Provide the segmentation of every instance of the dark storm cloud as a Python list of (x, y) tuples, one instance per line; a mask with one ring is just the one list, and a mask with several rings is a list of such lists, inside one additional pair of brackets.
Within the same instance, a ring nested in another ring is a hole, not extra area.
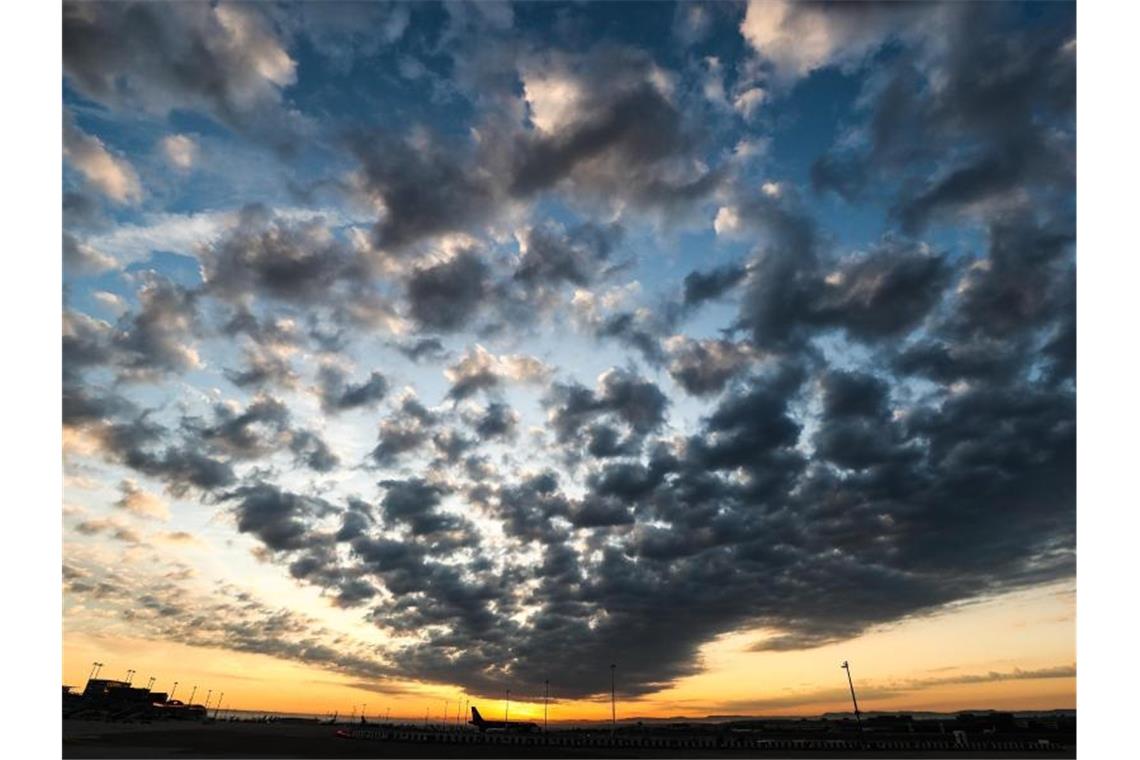
[(223, 371), (228, 381), (241, 388), (293, 387), (297, 380), (297, 376), (289, 362), (283, 357), (271, 352), (255, 348), (245, 352), (246, 362), (242, 369), (227, 368)]
[(152, 419), (149, 411), (141, 410), (133, 403), (113, 392), (82, 384), (74, 378), (65, 378), (62, 415), (65, 431), (88, 436), (103, 457), (160, 480), (171, 494), (181, 496), (193, 491), (208, 495), (235, 482), (236, 476), (229, 462), (200, 452), (201, 444), (164, 427)]
[(413, 536), (430, 536), (467, 529), (466, 523), (460, 518), (439, 510), (443, 497), (448, 493), (444, 487), (418, 478), (405, 480), (384, 480), (379, 485), (386, 491), (380, 503), (382, 516), (389, 525), (407, 526)]
[(78, 376), (85, 368), (103, 365), (111, 361), (112, 353), (110, 344), (111, 326), (106, 323), (79, 312), (69, 310), (64, 312), (62, 320), (62, 367), (65, 378)]
[(988, 255), (965, 273), (959, 287), (962, 292), (950, 329), (957, 334), (994, 338), (1007, 338), (1048, 322), (1071, 306), (1073, 275), (1070, 255), (1075, 241), (1075, 229), (1071, 219), (1040, 219), (1027, 212), (998, 215), (988, 227)]
[(738, 392), (724, 397), (710, 416), (701, 435), (693, 436), (689, 442), (690, 455), (699, 463), (712, 470), (725, 470), (760, 462), (767, 453), (794, 445), (798, 439), (801, 426), (790, 416), (788, 407), (789, 393), (797, 389), (802, 376), (796, 367), (769, 378), (757, 379)]
[[(480, 72), (500, 71), (479, 85), (481, 90), (493, 90), (511, 106), (505, 112), (493, 111), (475, 124), (479, 140), (457, 140), (422, 130), (401, 139), (389, 134), (355, 133), (346, 142), (359, 163), (357, 191), (384, 209), (373, 233), (378, 247), (400, 252), (423, 240), (446, 233), (461, 232), (496, 219), (509, 204), (567, 187), (587, 198), (629, 202), (643, 208), (683, 215), (717, 188), (725, 176), (724, 170), (700, 168), (702, 130), (686, 121), (680, 104), (672, 102), (656, 83), (654, 62), (642, 51), (605, 45), (584, 55), (556, 55), (545, 63), (571, 80), (582, 95), (569, 122), (524, 128), (517, 123), (517, 82), (537, 61), (496, 61)], [(521, 280), (551, 277), (572, 282), (588, 275), (583, 250), (546, 248), (522, 268)], [(595, 259), (605, 242), (596, 235), (602, 228), (594, 227), (585, 243)], [(487, 102), (497, 102), (486, 91)]]
[(106, 226), (106, 221), (103, 216), (101, 204), (92, 194), (82, 191), (64, 191), (62, 205), (63, 223), (65, 230), (86, 229), (94, 229)]
[(318, 389), (322, 410), (326, 412), (334, 412), (376, 405), (386, 397), (389, 387), (386, 377), (379, 372), (373, 371), (366, 380), (356, 384), (349, 383), (345, 374), (338, 368), (332, 365), (325, 365), (318, 371)]
[(560, 73), (574, 81), (579, 95), (572, 117), (564, 123), (549, 124), (516, 140), (510, 193), (517, 197), (526, 197), (566, 181), (585, 194), (615, 194), (645, 208), (682, 211), (714, 190), (723, 177), (718, 170), (695, 171), (691, 163), (701, 139), (700, 130), (686, 121), (679, 106), (653, 81), (653, 62), (640, 51), (602, 45), (581, 59), (554, 55), (546, 63), (549, 72)]
[(626, 370), (610, 369), (600, 377), (597, 392), (580, 385), (555, 383), (545, 403), (549, 411), (550, 423), (561, 441), (574, 439), (582, 427), (600, 416), (610, 415), (624, 423), (635, 433), (642, 435), (656, 431), (664, 422), (669, 400), (655, 384)]
[(518, 414), (506, 404), (501, 402), (491, 402), (473, 421), (473, 429), (480, 439), (485, 442), (498, 438), (503, 439), (513, 438), (519, 419)]
[(382, 202), (383, 214), (373, 230), (377, 247), (398, 251), (422, 239), (449, 232), (460, 231), (495, 214), (501, 201), (502, 190), (496, 186), (494, 176), (479, 164), (480, 158), (470, 144), (447, 144), (437, 137), (421, 137), (415, 142), (398, 140), (389, 135), (377, 136), (356, 135), (350, 141), (350, 148), (360, 163), (359, 173), (365, 194)]
[(685, 306), (692, 307), (709, 300), (716, 299), (723, 295), (745, 279), (748, 274), (748, 269), (744, 265), (732, 263), (706, 271), (694, 271), (685, 276), (683, 283), (683, 302)]
[(303, 548), (320, 538), (310, 530), (311, 520), (331, 513), (336, 510), (333, 506), (321, 499), (289, 492), (267, 483), (258, 483), (238, 488), (222, 496), (222, 500), (235, 502), (233, 508), (239, 532), (253, 534), (267, 547), (276, 551), (285, 551)]
[(467, 326), (483, 305), (488, 293), (490, 272), (488, 265), (473, 251), (463, 251), (448, 261), (430, 266), (415, 269), (408, 279), (406, 285), (406, 296), (410, 314), (423, 328), (444, 331), (453, 331), (463, 326)]
[(988, 341), (950, 342), (932, 339), (917, 342), (899, 353), (894, 359), (894, 368), (901, 373), (925, 376), (935, 381), (948, 384), (960, 379), (1001, 379), (1019, 370), (1021, 363), (1018, 352), (1011, 354), (1009, 345), (998, 341)]
[(694, 340), (685, 338), (670, 342), (669, 350), (670, 358), (668, 370), (671, 377), (689, 393), (698, 396), (718, 393), (735, 377), (745, 371), (756, 359), (756, 355), (747, 344), (720, 339)]
[(439, 421), (438, 417), (424, 406), (413, 396), (405, 396), (397, 409), (379, 424), (378, 443), (371, 453), (373, 459), (379, 466), (386, 466), (394, 463), (405, 454), (417, 449), (427, 442)]
[(622, 311), (610, 315), (596, 325), (594, 330), (596, 337), (614, 340), (638, 352), (650, 365), (659, 365), (665, 360), (665, 352), (662, 343), (662, 337), (672, 322), (668, 317), (664, 320), (646, 318), (640, 313)]
[(193, 436), (220, 451), (232, 456), (242, 458), (258, 458), (282, 445), (290, 432), (290, 413), (285, 404), (277, 399), (269, 397), (256, 398), (245, 410), (236, 410), (224, 404), (215, 405), (212, 420), (185, 419), (182, 426)]
[(102, 366), (112, 369), (120, 381), (155, 382), (170, 374), (180, 374), (198, 367), (199, 359), (196, 344), (200, 330), (197, 293), (150, 271), (140, 276), (141, 283), (137, 291), (138, 305), (136, 310), (122, 316), (114, 326), (75, 311), (65, 312), (63, 323), (63, 366), (65, 377), (78, 374), (86, 369)]
[(294, 428), (288, 407), (280, 400), (267, 396), (256, 397), (243, 411), (221, 403), (214, 407), (212, 420), (205, 420), (194, 417), (183, 417), (181, 431), (187, 442), (230, 460), (261, 460), (279, 451), (287, 450), (292, 453), (296, 462), (318, 472), (331, 472), (340, 461), (316, 431)]
[(749, 286), (742, 297), (740, 325), (748, 328), (759, 349), (778, 349), (798, 346), (807, 336), (823, 329), (839, 329), (858, 340), (875, 341), (908, 333), (923, 321), (943, 296), (951, 271), (944, 254), (930, 251), (923, 245), (888, 237), (870, 250), (828, 264), (823, 257), (814, 223), (800, 212), (787, 208), (777, 200), (757, 197), (741, 208), (751, 224), (766, 225), (770, 237), (757, 256)]
[(824, 419), (831, 419), (855, 416), (878, 418), (886, 415), (889, 387), (885, 381), (872, 375), (862, 373), (833, 370), (824, 375), (821, 381), (823, 392), (823, 409)]
[(946, 383), (962, 380), (989, 382), (1009, 381), (1025, 374), (1036, 362), (1052, 382), (1061, 382), (1073, 377), (1075, 341), (1075, 272), (1074, 251), (1075, 231), (1070, 218), (1049, 219), (1021, 212), (999, 214), (989, 223), (987, 252), (969, 265), (959, 277), (953, 307), (933, 325), (929, 335), (900, 351), (894, 360), (896, 369)]
[(230, 463), (182, 446), (172, 446), (160, 451), (129, 447), (118, 453), (124, 464), (142, 473), (156, 478), (164, 482), (171, 493), (181, 497), (194, 488), (207, 493), (229, 486), (237, 479)]
[(207, 290), (222, 298), (238, 301), (254, 293), (281, 300), (305, 304), (320, 302), (329, 297), (333, 288), (356, 280), (362, 273), (362, 263), (329, 229), (322, 220), (295, 223), (283, 220), (262, 206), (246, 206), (229, 235), (215, 242), (203, 253), (203, 267)]
[[(1075, 100), (1075, 19), (1064, 11), (1051, 16), (1048, 23), (1012, 27), (1011, 16), (1020, 12), (1015, 5), (961, 5), (943, 14), (946, 44), (926, 47), (926, 55), (900, 55), (867, 95), (869, 144), (857, 151), (834, 150), (817, 161), (812, 174), (818, 188), (832, 189), (851, 199), (861, 198), (872, 181), (879, 178), (899, 189), (894, 213), (905, 228), (914, 232), (933, 220), (952, 220), (954, 215), (1009, 203), (1022, 194), (1049, 196), (1051, 204), (1070, 191), (1075, 175), (1075, 157), (1071, 137)], [(942, 161), (939, 171), (925, 173), (930, 161)], [(967, 152), (950, 150), (963, 142), (972, 146)]]
[(600, 459), (615, 457), (634, 456), (638, 454), (640, 449), (640, 442), (635, 435), (623, 435), (621, 431), (613, 426), (599, 423), (590, 426), (586, 431), (587, 444), (586, 449), (590, 456)]
[(317, 472), (325, 473), (333, 471), (338, 465), (340, 460), (321, 437), (312, 431), (301, 430), (293, 432), (290, 439), (289, 448), (294, 453), (297, 462)]
[(557, 286), (566, 283), (583, 287), (594, 281), (622, 237), (622, 229), (615, 225), (604, 227), (588, 222), (565, 232), (551, 226), (529, 228), (522, 240), (525, 249), (513, 277), (531, 288), (544, 285)]
[(123, 376), (130, 379), (151, 379), (168, 372), (179, 373), (195, 368), (198, 363), (197, 353), (193, 347), (197, 323), (196, 294), (158, 275), (148, 274), (138, 292), (139, 310), (121, 320), (112, 338), (112, 345)]
[(158, 115), (182, 108), (200, 111), (229, 126), (240, 129), (280, 130), (293, 119), (281, 104), (281, 90), (295, 80), (294, 64), (271, 22), (256, 6), (199, 4), (103, 3), (64, 3), (63, 22), (63, 71), (69, 83), (85, 96), (118, 109), (138, 108)]
[(395, 345), (398, 351), (412, 361), (418, 364), (422, 361), (439, 362), (446, 358), (447, 354), (440, 339), (433, 337), (423, 337)]

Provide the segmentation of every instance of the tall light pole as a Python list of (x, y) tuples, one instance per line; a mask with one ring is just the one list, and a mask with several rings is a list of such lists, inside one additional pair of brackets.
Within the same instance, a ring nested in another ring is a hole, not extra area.
[(147, 689), (148, 691), (152, 689), (156, 679), (155, 677), (151, 676), (148, 680)]
[(509, 715), (510, 693), (510, 689), (507, 689), (506, 692), (505, 715), (504, 720), (505, 723), (509, 724)]
[(548, 709), (549, 687), (549, 681), (547, 678), (544, 682), (545, 689), (544, 692), (544, 733), (548, 732)]
[(862, 740), (863, 732), (861, 721), (860, 713), (857, 702), (851, 674), (849, 664), (846, 659), (840, 667), (846, 671), (853, 703), (854, 711), (858, 726), (860, 736), (860, 740)]
[(194, 685), (190, 696), (188, 704), (193, 704), (193, 700), (196, 693), (197, 686), (195, 685)]
[(172, 701), (179, 682), (175, 681), (169, 694), (167, 698), (168, 701)]
[(220, 709), (221, 704), (224, 697), (224, 692), (220, 692), (219, 700), (215, 709), (214, 719), (217, 720)]
[(367, 703), (364, 703), (362, 707), (362, 723), (366, 722), (365, 717), (366, 713)]
[(611, 663), (611, 737), (616, 733), (616, 702), (615, 679), (615, 675), (616, 665)]
[(210, 689), (209, 688), (207, 697), (205, 701), (205, 706), (208, 711), (208, 707), (212, 694), (212, 689)]
[(134, 675), (136, 671), (132, 669), (128, 669), (127, 672), (125, 682), (126, 680), (127, 685), (130, 685)]
[(102, 664), (98, 662), (92, 662), (92, 668), (89, 674), (88, 680), (89, 682), (94, 678)]

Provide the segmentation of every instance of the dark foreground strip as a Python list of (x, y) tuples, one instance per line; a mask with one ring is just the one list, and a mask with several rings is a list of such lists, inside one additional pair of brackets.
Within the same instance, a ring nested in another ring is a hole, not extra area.
[(429, 732), (350, 728), (337, 730), (335, 736), (346, 739), (420, 743), (617, 748), (702, 749), (727, 749), (780, 751), (797, 750), (869, 751), (888, 750), (909, 751), (918, 750), (983, 752), (988, 751), (1056, 751), (1064, 749), (1061, 745), (1047, 741), (1001, 741), (961, 743), (931, 740), (871, 740), (862, 742), (851, 740), (791, 739), (738, 739), (720, 740), (716, 738), (588, 737), (583, 736), (482, 734), (471, 732), (437, 733)]

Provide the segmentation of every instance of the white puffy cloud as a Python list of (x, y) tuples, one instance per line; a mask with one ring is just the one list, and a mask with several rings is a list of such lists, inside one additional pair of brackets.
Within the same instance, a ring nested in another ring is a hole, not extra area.
[(198, 152), (198, 144), (190, 137), (183, 134), (167, 135), (160, 143), (164, 154), (169, 163), (181, 170), (189, 170), (194, 165)]
[(719, 236), (732, 234), (739, 231), (741, 227), (741, 221), (737, 210), (733, 207), (726, 206), (719, 208), (715, 217), (713, 226), (716, 233)]
[(546, 381), (552, 374), (551, 368), (540, 360), (530, 356), (520, 354), (496, 355), (486, 350), (483, 346), (477, 344), (454, 364), (445, 369), (444, 375), (452, 384), (450, 395), (459, 399), (465, 398), (480, 390), (492, 390), (507, 382), (538, 383)]
[(73, 168), (81, 174), (86, 182), (117, 203), (134, 203), (142, 199), (142, 188), (138, 176), (129, 161), (110, 152), (100, 139), (86, 133), (76, 125), (73, 117), (68, 113), (64, 116), (63, 135), (63, 154)]
[(767, 92), (761, 87), (751, 87), (736, 95), (733, 101), (733, 106), (736, 111), (746, 118), (751, 118), (758, 108), (765, 100), (767, 96)]
[(877, 50), (891, 35), (907, 33), (914, 29), (916, 20), (927, 10), (919, 4), (894, 3), (886, 4), (845, 3), (823, 5), (790, 2), (786, 0), (750, 0), (740, 28), (741, 34), (760, 55), (774, 66), (777, 80), (790, 82), (828, 66), (854, 63)]
[(573, 123), (576, 114), (586, 96), (581, 83), (574, 77), (559, 71), (547, 73), (537, 69), (523, 73), (524, 96), (530, 111), (531, 121), (539, 131), (550, 134), (556, 133)]

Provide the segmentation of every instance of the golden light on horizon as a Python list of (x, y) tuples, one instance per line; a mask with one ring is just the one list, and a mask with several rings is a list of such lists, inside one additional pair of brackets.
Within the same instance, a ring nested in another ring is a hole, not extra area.
[[(1033, 709), (1075, 708), (1075, 645), (1072, 627), (1074, 600), (1071, 584), (1061, 584), (1003, 596), (876, 630), (852, 640), (806, 650), (784, 652), (748, 651), (765, 637), (763, 632), (741, 632), (720, 637), (700, 650), (704, 670), (657, 693), (636, 698), (622, 697), (620, 663), (617, 669), (618, 719), (726, 714), (801, 715), (850, 711), (850, 701), (839, 663), (850, 659), (862, 709), (947, 711), (985, 707)], [(478, 697), (465, 694), (460, 686), (407, 682), (380, 684), (267, 655), (188, 646), (176, 643), (76, 633), (64, 636), (64, 683), (81, 687), (94, 660), (106, 662), (101, 677), (119, 677), (130, 666), (143, 678), (156, 676), (155, 690), (166, 690), (177, 679), (184, 699), (190, 684), (215, 685), (227, 694), (225, 708), (326, 715), (369, 704), (369, 714), (422, 722), (427, 711), (441, 721), (446, 700), (451, 721), (461, 700), (469, 698), (488, 719), (502, 719), (506, 692)], [(550, 722), (609, 719), (608, 667), (599, 672), (599, 694), (595, 699), (560, 700), (555, 673), (551, 680)], [(528, 689), (518, 683), (511, 687), (510, 719), (535, 721), (543, 717), (542, 697), (519, 699)], [(542, 683), (529, 687), (530, 693), (541, 695)]]

